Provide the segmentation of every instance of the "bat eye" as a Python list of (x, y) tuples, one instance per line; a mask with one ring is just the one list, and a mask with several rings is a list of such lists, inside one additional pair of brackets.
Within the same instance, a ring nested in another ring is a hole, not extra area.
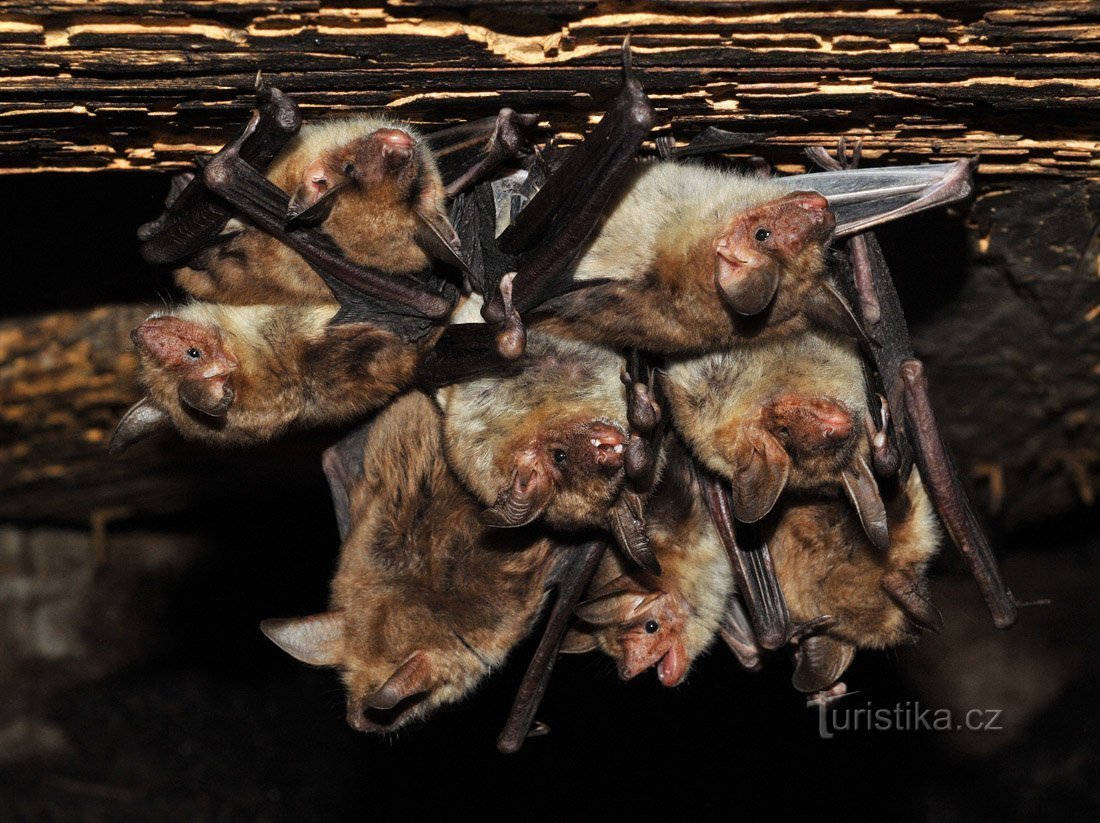
[(755, 233), (754, 237), (757, 242), (765, 242), (771, 236), (771, 232), (766, 228), (759, 228)]
[(195, 347), (191, 347), (187, 349), (186, 353), (189, 358), (197, 360), (197, 359), (201, 358), (202, 354), (200, 350)]
[(343, 168), (343, 172), (346, 177), (352, 175), (355, 170), (355, 166), (351, 163), (347, 163)]
[(567, 457), (566, 452), (561, 449), (553, 449), (551, 453), (553, 459), (556, 464), (561, 465), (565, 464)]
[(644, 629), (647, 634), (653, 634), (659, 631), (660, 627), (659, 623), (655, 620), (648, 620), (644, 625)]

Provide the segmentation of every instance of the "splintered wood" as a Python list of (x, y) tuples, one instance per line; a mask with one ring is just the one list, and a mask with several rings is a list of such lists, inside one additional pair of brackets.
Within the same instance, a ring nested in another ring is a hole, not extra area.
[(318, 0), (216, 0), (212, 2), (111, 0), (99, 3), (0, 1), (0, 171), (135, 169), (182, 170), (195, 155), (215, 152), (251, 106), (253, 75), (260, 69), (300, 101), (307, 116), (383, 106), (416, 123), (435, 125), (490, 115), (503, 106), (542, 113), (559, 133), (582, 133), (590, 115), (599, 111), (617, 82), (618, 45), (627, 32), (633, 36), (635, 59), (654, 103), (685, 133), (712, 124), (740, 130), (776, 131), (772, 151), (782, 169), (800, 164), (799, 149), (810, 144), (832, 144), (840, 134), (863, 138), (866, 157), (907, 163), (981, 155), (983, 172), (1100, 177), (1100, 110), (1094, 102), (1100, 89), (1100, 2), (846, 1), (821, 6), (787, 0), (687, 3), (670, 0), (629, 5), (575, 0), (392, 0), (367, 8), (348, 8)]

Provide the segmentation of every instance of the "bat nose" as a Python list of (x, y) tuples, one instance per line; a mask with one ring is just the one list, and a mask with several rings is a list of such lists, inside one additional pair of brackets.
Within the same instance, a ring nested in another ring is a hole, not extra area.
[(413, 138), (405, 131), (398, 129), (379, 129), (375, 133), (384, 144), (397, 148), (402, 148), (411, 149), (414, 144)]
[(395, 129), (380, 129), (374, 134), (381, 142), (381, 152), (384, 164), (387, 170), (392, 172), (401, 169), (410, 161), (414, 153), (414, 140), (407, 132)]
[(789, 200), (804, 210), (812, 212), (825, 212), (828, 208), (828, 202), (825, 197), (818, 193), (813, 191), (800, 191), (790, 195)]

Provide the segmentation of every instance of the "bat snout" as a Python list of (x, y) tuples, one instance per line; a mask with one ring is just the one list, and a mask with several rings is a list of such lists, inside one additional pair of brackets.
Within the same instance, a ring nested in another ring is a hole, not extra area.
[(617, 470), (623, 466), (626, 438), (624, 434), (613, 427), (600, 423), (591, 425), (587, 430), (588, 442), (597, 465)]

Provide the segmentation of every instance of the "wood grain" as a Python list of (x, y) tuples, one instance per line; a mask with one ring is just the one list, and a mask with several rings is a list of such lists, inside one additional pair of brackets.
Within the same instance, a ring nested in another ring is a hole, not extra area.
[(1100, 108), (1094, 104), (1100, 85), (1100, 2), (946, 2), (939, 0), (810, 3), (779, 0), (623, 4), (521, 0), (476, 3), (463, 0), (392, 0), (384, 3), (272, 2), (68, 2), (0, 0), (0, 171), (184, 168), (194, 154), (213, 152), (248, 114), (253, 75), (260, 69), (299, 99), (308, 117), (383, 106), (418, 124), (440, 124), (490, 114), (503, 105), (540, 112), (559, 130), (577, 133), (605, 102), (617, 79), (617, 44), (630, 32), (644, 80), (664, 119), (686, 136), (710, 123), (743, 129), (778, 131), (771, 155), (793, 167), (804, 144), (831, 143), (841, 134), (863, 137), (868, 158), (904, 162), (981, 154), (985, 173), (1100, 176)]

